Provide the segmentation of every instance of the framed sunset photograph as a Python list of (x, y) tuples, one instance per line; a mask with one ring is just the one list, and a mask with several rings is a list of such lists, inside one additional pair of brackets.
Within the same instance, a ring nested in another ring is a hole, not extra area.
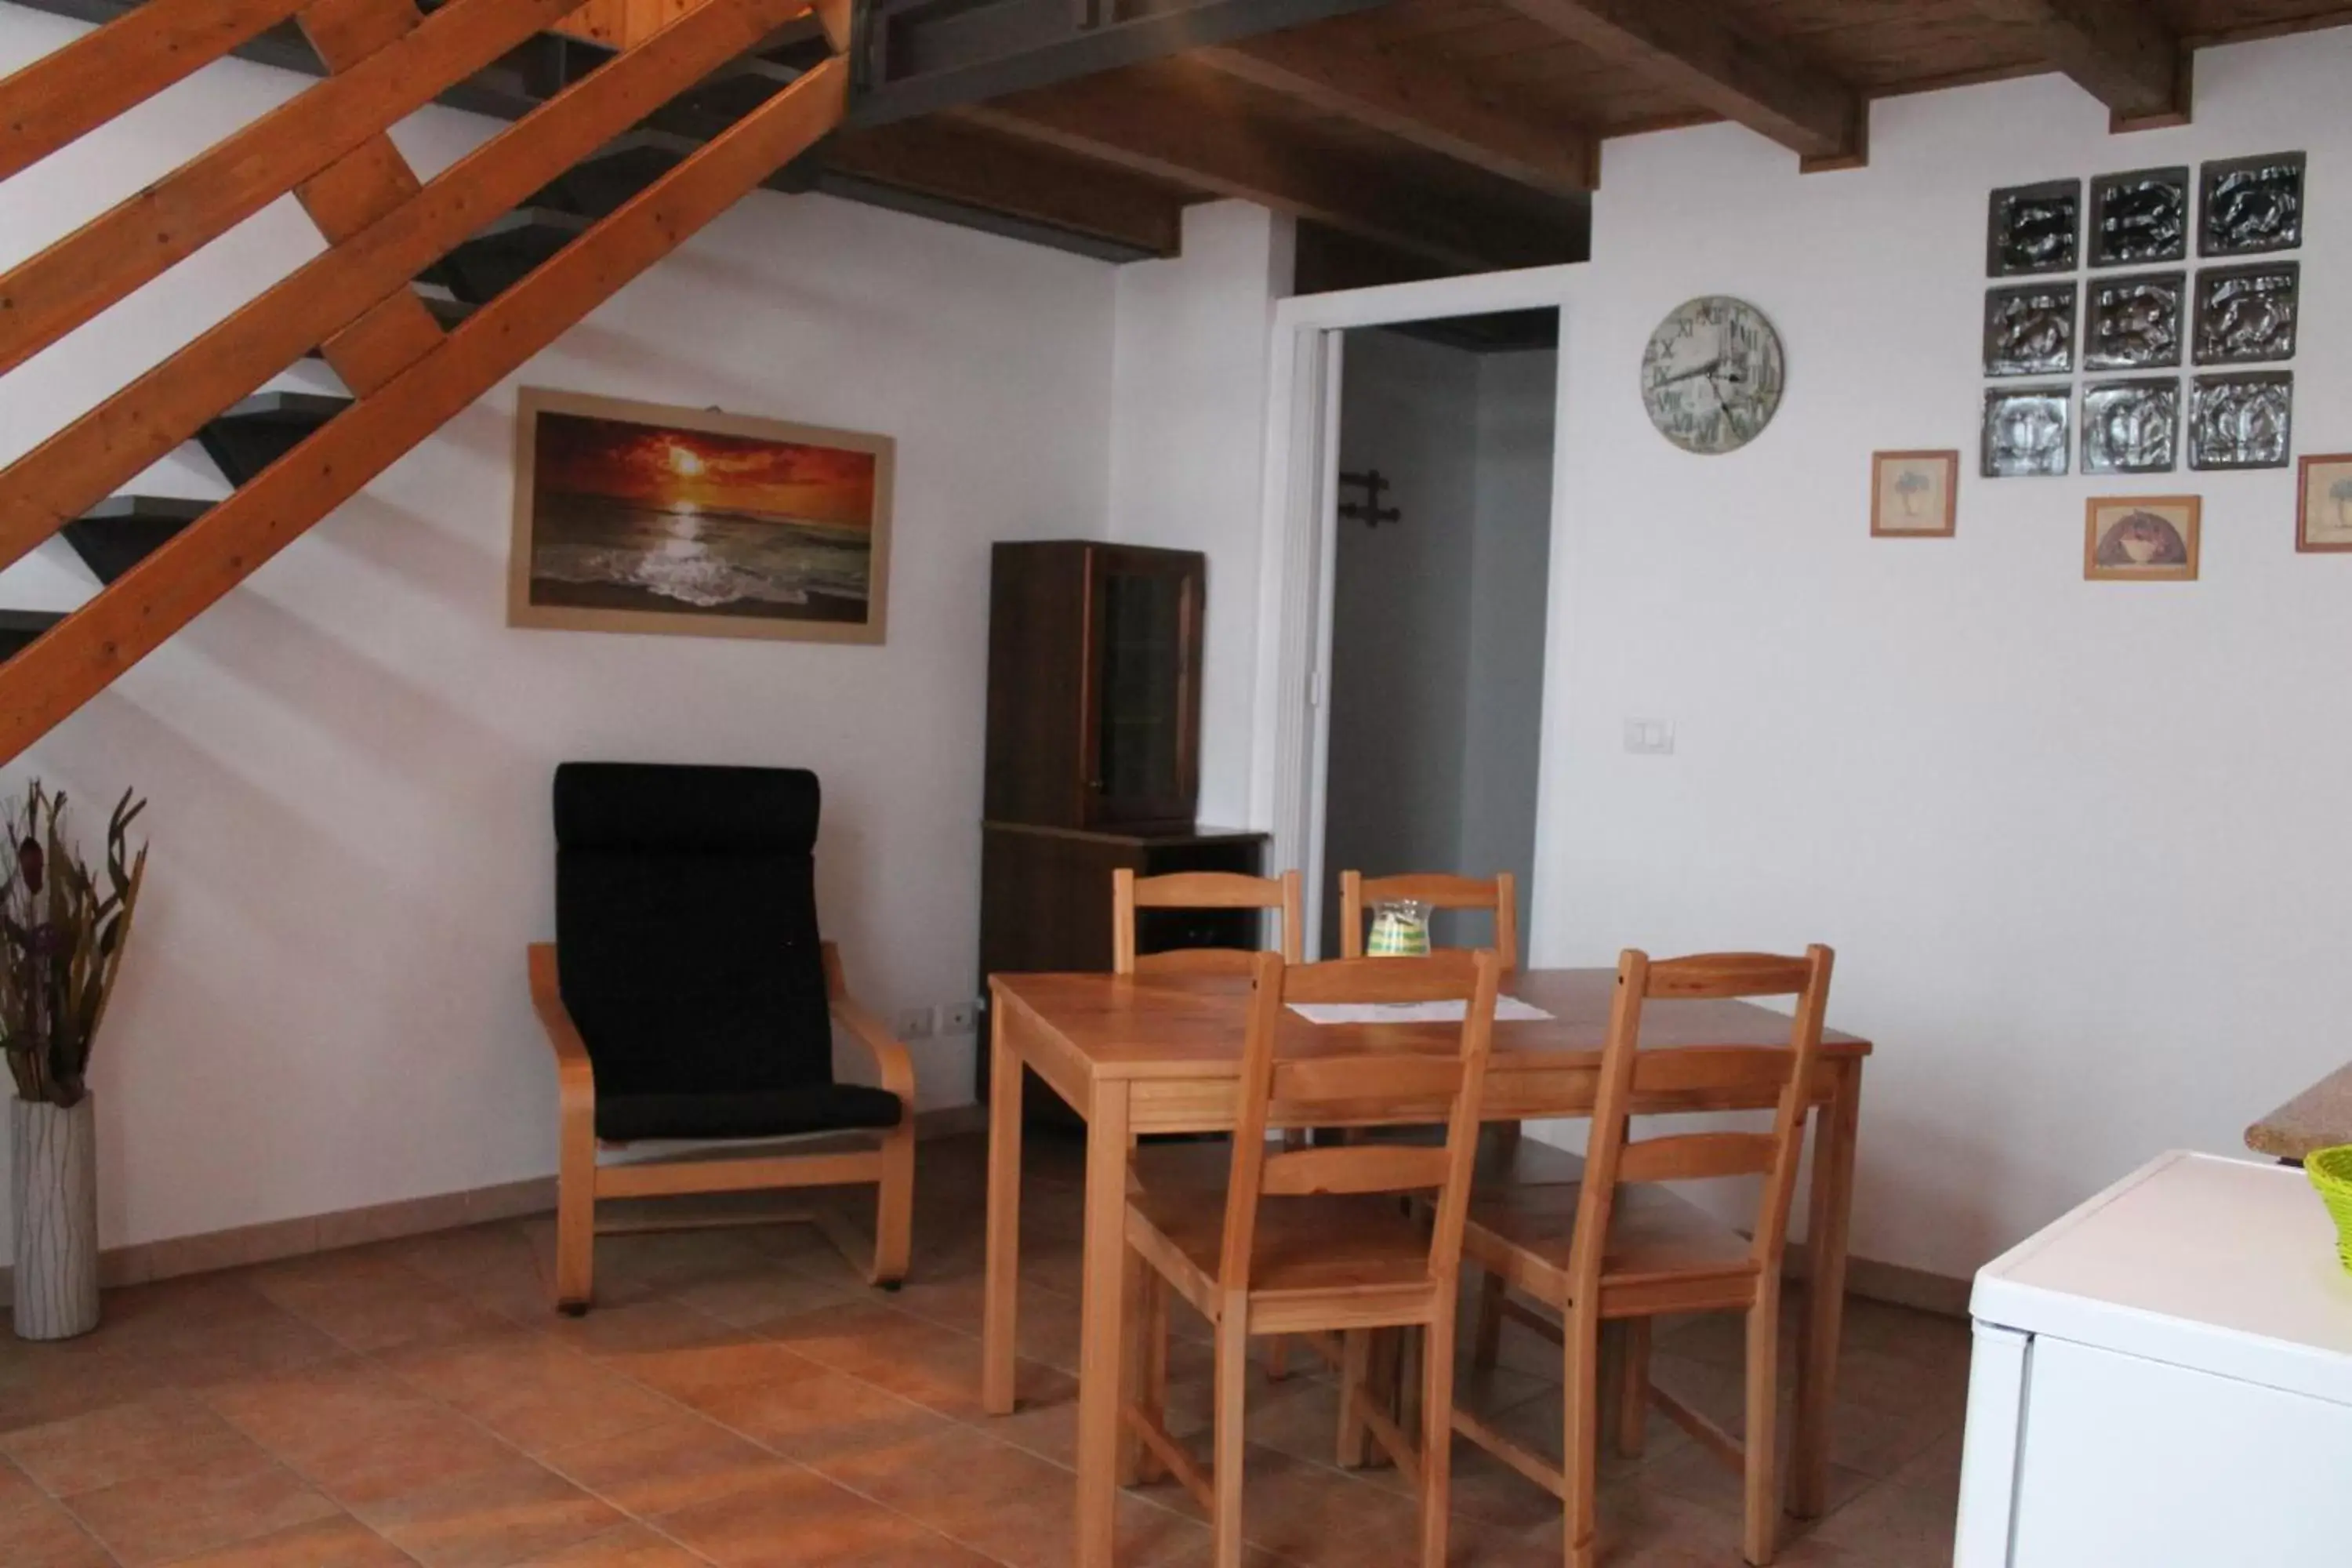
[(526, 387), (519, 395), (514, 532), (509, 567), (509, 625), (523, 627), (880, 643), (884, 640), (894, 441), (887, 437)]
[(2132, 581), (2196, 581), (2199, 572), (2201, 500), (2194, 496), (2095, 498), (2086, 503), (2084, 569), (2085, 580)]

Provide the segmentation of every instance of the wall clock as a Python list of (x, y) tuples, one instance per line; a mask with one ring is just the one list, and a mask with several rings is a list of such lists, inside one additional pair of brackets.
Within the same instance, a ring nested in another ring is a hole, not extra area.
[(1643, 361), (1641, 379), (1643, 400), (1652, 422), (1669, 441), (1691, 452), (1711, 455), (1737, 450), (1759, 434), (1776, 413), (1782, 395), (1784, 370), (1781, 344), (1771, 324), (1753, 305), (1730, 297), (1710, 296), (1691, 300), (1669, 313), (1651, 336)]

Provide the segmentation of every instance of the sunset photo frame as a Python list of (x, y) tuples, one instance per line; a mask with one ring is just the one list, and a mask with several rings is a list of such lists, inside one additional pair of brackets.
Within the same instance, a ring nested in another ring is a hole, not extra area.
[(518, 399), (513, 531), (509, 574), (508, 624), (517, 627), (880, 644), (885, 638), (895, 441), (886, 436), (539, 388), (521, 388)]

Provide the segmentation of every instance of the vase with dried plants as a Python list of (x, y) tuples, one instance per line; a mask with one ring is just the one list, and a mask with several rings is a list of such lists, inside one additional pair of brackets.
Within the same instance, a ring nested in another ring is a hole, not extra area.
[(14, 1327), (20, 1338), (58, 1339), (89, 1331), (99, 1319), (95, 1122), (88, 1076), (94, 1044), (127, 942), (146, 861), (146, 845), (131, 851), (127, 832), (146, 804), (127, 790), (109, 817), (102, 866), (89, 866), (71, 836), (66, 796), (36, 782), (4, 811), (11, 854), (0, 868), (0, 1046), (16, 1090), (10, 1108)]

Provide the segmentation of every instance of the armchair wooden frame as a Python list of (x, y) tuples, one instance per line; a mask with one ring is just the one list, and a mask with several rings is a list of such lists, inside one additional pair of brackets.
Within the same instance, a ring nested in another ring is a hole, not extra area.
[[(1420, 1564), (1444, 1568), (1448, 1524), (1454, 1334), (1461, 1250), (1501, 967), (1485, 950), (1414, 959), (1345, 960), (1288, 967), (1271, 952), (1252, 955), (1253, 984), (1232, 1152), (1223, 1187), (1153, 1181), (1148, 1161), (1139, 1162), (1124, 1223), (1129, 1274), (1120, 1392), (1123, 1479), (1172, 1473), (1212, 1517), (1214, 1568), (1240, 1568), (1243, 1551), (1242, 1510), (1245, 1373), (1251, 1335), (1323, 1332), (1345, 1334), (1342, 1405), (1413, 1483), (1421, 1503)], [(1465, 1004), (1458, 1053), (1444, 1056), (1381, 1051), (1375, 1043), (1277, 1061), (1275, 1043), (1288, 1003), (1441, 1001)], [(1164, 1427), (1169, 1293), (1196, 1308), (1216, 1330), (1213, 1460), (1204, 1468)], [(1427, 1336), (1418, 1443), (1377, 1405), (1368, 1374), (1369, 1330), (1420, 1327)], [(1358, 1144), (1268, 1151), (1269, 1122), (1318, 1117), (1364, 1123), (1444, 1121), (1443, 1145)], [(1310, 1216), (1267, 1215), (1268, 1201), (1324, 1205)], [(1433, 1216), (1425, 1222), (1391, 1195), (1428, 1194)]]
[(1494, 916), (1493, 946), (1507, 974), (1518, 968), (1517, 902), (1515, 875), (1507, 871), (1486, 879), (1441, 873), (1416, 873), (1370, 879), (1354, 870), (1344, 870), (1340, 877), (1342, 909), (1340, 928), (1342, 957), (1362, 957), (1365, 944), (1365, 921), (1370, 907), (1383, 900), (1414, 900), (1440, 910), (1486, 910)]
[[(1619, 1327), (1617, 1441), (1622, 1452), (1639, 1454), (1646, 1404), (1653, 1404), (1744, 1479), (1743, 1556), (1761, 1568), (1777, 1551), (1780, 1504), (1775, 1476), (1780, 1303), (1787, 1229), (1823, 1027), (1833, 954), (1817, 944), (1801, 958), (1749, 953), (1706, 954), (1654, 963), (1634, 949), (1622, 955), (1580, 1188), (1481, 1194), (1465, 1229), (1464, 1254), (1485, 1269), (1477, 1358), (1492, 1361), (1489, 1321), (1497, 1321), (1509, 1289), (1544, 1304), (1558, 1321), (1509, 1301), (1511, 1314), (1564, 1345), (1563, 1458), (1558, 1467), (1465, 1412), (1455, 1413), (1456, 1430), (1564, 1501), (1567, 1568), (1593, 1568), (1602, 1327)], [(1648, 1382), (1652, 1319), (1661, 1314), (1731, 1311), (1747, 1315), (1744, 1443)], [(1640, 1050), (1642, 1006), (1647, 998), (1738, 999), (1794, 995), (1790, 1047), (1691, 1047)], [(1668, 1092), (1717, 1092), (1738, 1103), (1776, 1097), (1769, 1132), (1693, 1131), (1633, 1140), (1629, 1108), (1641, 1098)], [(1746, 1236), (1653, 1184), (1761, 1176), (1753, 1229)]]
[(1148, 909), (1251, 909), (1279, 912), (1281, 923), (1277, 949), (1286, 963), (1299, 963), (1303, 949), (1303, 900), (1299, 873), (1293, 868), (1273, 879), (1215, 871), (1182, 872), (1139, 879), (1129, 868), (1119, 868), (1113, 872), (1113, 972), (1121, 974), (1157, 973), (1252, 973), (1255, 950), (1200, 948), (1141, 954), (1137, 952), (1138, 910)]
[(898, 1098), (905, 1110), (898, 1126), (874, 1133), (811, 1134), (802, 1151), (733, 1157), (699, 1152), (662, 1160), (600, 1165), (594, 1128), (595, 1089), (593, 1063), (560, 994), (555, 944), (534, 943), (528, 952), (532, 1003), (554, 1054), (559, 1076), (560, 1142), (555, 1304), (567, 1314), (583, 1313), (593, 1300), (594, 1237), (616, 1232), (797, 1219), (818, 1225), (856, 1265), (861, 1246), (847, 1222), (827, 1206), (803, 1215), (649, 1219), (598, 1226), (597, 1200), (663, 1197), (870, 1183), (877, 1186), (876, 1230), (866, 1268), (867, 1282), (895, 1290), (906, 1274), (910, 1254), (916, 1133), (914, 1067), (908, 1048), (847, 992), (837, 946), (828, 940), (822, 947), (832, 1019), (874, 1056), (882, 1089)]

